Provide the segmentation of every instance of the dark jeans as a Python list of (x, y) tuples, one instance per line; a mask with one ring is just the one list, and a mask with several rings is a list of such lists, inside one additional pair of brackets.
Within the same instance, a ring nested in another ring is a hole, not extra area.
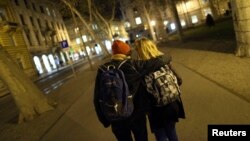
[(165, 128), (162, 128), (156, 129), (154, 133), (157, 141), (178, 141), (178, 137), (177, 137), (175, 125), (177, 123), (174, 121), (170, 121), (166, 123), (164, 127)]
[(112, 126), (112, 131), (116, 137), (117, 139), (117, 141), (133, 141), (131, 132), (133, 133), (135, 140), (136, 141), (148, 141), (148, 138), (146, 124), (146, 116), (145, 115), (138, 117), (131, 121), (126, 121), (122, 122), (112, 123), (111, 128)]

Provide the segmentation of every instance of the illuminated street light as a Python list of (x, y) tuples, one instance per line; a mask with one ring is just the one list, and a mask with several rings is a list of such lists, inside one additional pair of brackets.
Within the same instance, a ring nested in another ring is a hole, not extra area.
[(166, 26), (168, 23), (168, 21), (166, 20), (162, 23)]
[(152, 20), (150, 24), (153, 26), (157, 25), (156, 24), (156, 23), (153, 19), (153, 22)]

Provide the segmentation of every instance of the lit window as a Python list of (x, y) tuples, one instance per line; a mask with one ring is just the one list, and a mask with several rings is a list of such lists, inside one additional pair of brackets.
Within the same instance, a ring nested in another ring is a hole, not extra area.
[(52, 65), (53, 69), (56, 69), (56, 66), (54, 58), (52, 55), (53, 54), (50, 54), (48, 55), (49, 61)]
[(125, 27), (128, 28), (130, 27), (130, 23), (129, 22), (125, 22)]
[(77, 27), (74, 29), (75, 31), (76, 34), (79, 30), (79, 27)]
[(135, 20), (136, 24), (138, 25), (142, 23), (141, 18), (140, 17), (136, 17)]
[(97, 24), (92, 24), (92, 29), (94, 30), (98, 29)]
[(182, 27), (186, 26), (186, 24), (185, 20), (181, 20), (181, 25)]
[(82, 38), (84, 42), (87, 42), (87, 36), (85, 35), (83, 35)]
[(175, 23), (171, 23), (170, 26), (171, 29), (174, 30), (176, 29)]
[(44, 64), (47, 71), (47, 72), (51, 72), (52, 71), (51, 68), (50, 64), (48, 60), (48, 57), (46, 55), (42, 55), (42, 59)]
[(212, 15), (211, 9), (210, 8), (206, 8), (205, 10), (204, 8), (204, 16), (207, 16), (208, 14)]
[(168, 21), (166, 20), (162, 23), (166, 26), (168, 23)]
[(154, 20), (149, 23), (153, 26), (157, 25), (156, 24), (156, 22)]
[(80, 44), (80, 38), (76, 38), (76, 44)]
[(37, 70), (39, 73), (39, 74), (43, 73), (43, 69), (39, 58), (36, 56), (34, 56), (33, 59), (34, 62)]
[(193, 24), (198, 23), (198, 17), (195, 15), (194, 15), (191, 17), (192, 21)]
[(47, 14), (50, 16), (50, 12), (48, 8), (46, 7)]
[(91, 50), (89, 46), (86, 46), (87, 53), (88, 53), (89, 55)]
[(51, 11), (53, 12), (53, 16), (56, 17), (56, 14), (54, 9)]
[(202, 3), (205, 4), (209, 1), (207, 0), (202, 0)]

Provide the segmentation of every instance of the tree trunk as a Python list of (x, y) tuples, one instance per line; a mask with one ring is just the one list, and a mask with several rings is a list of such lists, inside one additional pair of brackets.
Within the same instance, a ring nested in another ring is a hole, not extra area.
[(142, 5), (143, 9), (143, 12), (146, 18), (148, 25), (151, 37), (152, 37), (153, 41), (157, 41), (156, 36), (154, 30), (154, 29), (151, 24), (151, 20), (147, 10), (145, 6), (144, 0), (141, 0)]
[(0, 47), (0, 79), (3, 80), (8, 87), (11, 93), (20, 112), (19, 119), (19, 123), (26, 121), (32, 120), (35, 117), (46, 111), (54, 109), (51, 104), (56, 104), (48, 101), (48, 100), (32, 81), (26, 75), (10, 58), (11, 58), (4, 49)]
[(250, 57), (250, 41), (249, 43), (250, 37), (250, 30), (249, 26), (250, 18), (250, 6), (248, 1), (231, 0), (232, 8), (232, 14), (234, 23), (234, 27), (236, 35), (237, 47), (236, 52), (236, 56), (243, 57)]
[(218, 17), (218, 12), (215, 7), (215, 1), (213, 0), (209, 0), (210, 5), (211, 9), (214, 19), (217, 19)]
[(100, 45), (102, 49), (107, 54), (105, 55), (110, 56), (110, 54), (105, 46), (98, 37), (95, 36), (94, 32), (90, 28), (85, 20), (77, 10), (76, 8), (72, 7), (72, 5), (68, 2), (65, 0), (61, 0), (65, 5), (69, 7), (69, 9), (73, 11), (79, 18), (80, 20), (83, 24), (92, 38), (96, 40)]
[(177, 26), (177, 30), (179, 39), (182, 43), (183, 40), (183, 34), (181, 25), (178, 13), (175, 2), (175, 0), (169, 0), (170, 6), (172, 10), (175, 22)]

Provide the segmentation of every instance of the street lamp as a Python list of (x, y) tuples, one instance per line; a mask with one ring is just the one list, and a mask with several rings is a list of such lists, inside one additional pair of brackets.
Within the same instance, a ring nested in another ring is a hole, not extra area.
[(149, 23), (153, 26), (157, 25), (155, 24), (157, 23), (153, 20)]
[(150, 23), (152, 27), (153, 25), (153, 31), (156, 36), (156, 28), (155, 30), (156, 21), (152, 20)]

